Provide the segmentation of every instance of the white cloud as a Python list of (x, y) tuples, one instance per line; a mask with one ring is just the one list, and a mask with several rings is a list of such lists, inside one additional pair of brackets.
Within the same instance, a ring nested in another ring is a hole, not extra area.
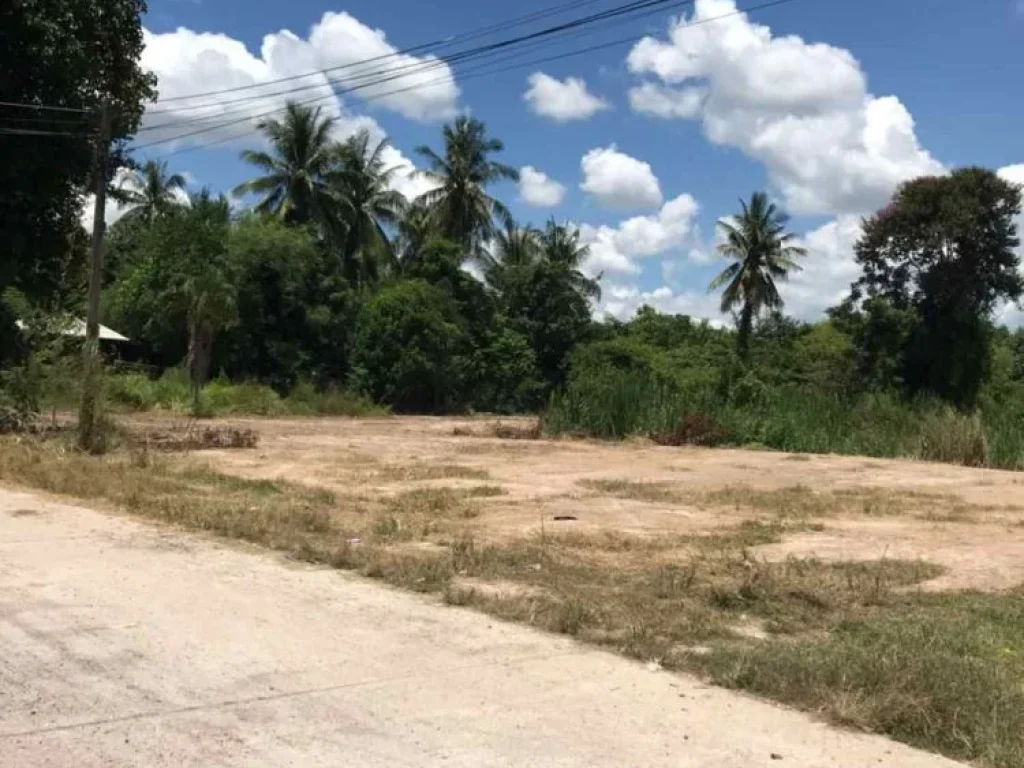
[(638, 274), (641, 270), (638, 261), (650, 257), (669, 253), (675, 250), (683, 251), (688, 245), (691, 249), (700, 238), (695, 221), (700, 208), (696, 200), (687, 193), (669, 201), (654, 215), (633, 217), (623, 221), (616, 227), (582, 224), (580, 228), (581, 240), (590, 247), (590, 254), (583, 268), (590, 274), (607, 273)]
[[(108, 229), (121, 218), (131, 210), (131, 206), (122, 206), (108, 194), (105, 201), (104, 212), (104, 219), (105, 225)], [(113, 187), (129, 190), (139, 190), (140, 186), (137, 182), (137, 177), (129, 168), (120, 168), (115, 174), (112, 183)], [(84, 198), (80, 219), (84, 229), (91, 234), (93, 230), (95, 203), (96, 199), (95, 194), (86, 194)], [(189, 204), (189, 195), (186, 189), (176, 189), (173, 194), (178, 203), (185, 205)], [(187, 184), (195, 185), (195, 178), (189, 172), (182, 172)]]
[(581, 159), (582, 182), (580, 188), (593, 197), (604, 207), (613, 210), (625, 210), (658, 206), (663, 201), (659, 183), (649, 164), (621, 152), (613, 144), (606, 148), (596, 148), (587, 152)]
[(565, 186), (550, 178), (542, 172), (529, 165), (520, 169), (519, 194), (522, 201), (529, 205), (537, 207), (553, 207), (559, 205), (563, 200), (567, 191)]
[[(918, 144), (911, 115), (895, 96), (871, 96), (859, 64), (849, 51), (820, 43), (808, 43), (796, 36), (773, 37), (768, 27), (752, 23), (745, 14), (732, 15), (737, 9), (734, 0), (697, 0), (692, 18), (681, 17), (672, 24), (667, 41), (646, 37), (629, 53), (628, 66), (633, 73), (654, 75), (658, 81), (642, 84), (630, 94), (634, 108), (653, 115), (700, 118), (707, 137), (714, 143), (735, 146), (766, 166), (772, 182), (793, 212), (804, 214), (868, 213), (885, 203), (898, 182), (918, 175), (942, 173), (944, 168)], [(704, 21), (714, 18), (716, 23), (691, 26), (690, 21)]]
[(698, 87), (671, 88), (651, 82), (647, 82), (629, 90), (630, 105), (637, 112), (667, 119), (673, 118), (692, 119), (698, 117), (702, 111), (707, 94), (707, 89)]
[[(1011, 302), (1006, 302), (996, 310), (996, 321), (1014, 328), (1024, 326), (1024, 305), (1019, 306)], [(1000, 177), (1007, 181), (1024, 186), (1024, 164), (1017, 164), (1001, 168), (997, 172)], [(1024, 211), (1016, 218), (1017, 234), (1021, 242), (1017, 250), (1018, 254), (1024, 262)], [(1021, 263), (1021, 271), (1024, 272), (1024, 263)]]
[(848, 296), (851, 284), (861, 276), (861, 269), (854, 259), (854, 247), (862, 232), (860, 217), (853, 215), (843, 215), (805, 234), (799, 244), (807, 249), (807, 256), (799, 260), (804, 270), (792, 274), (788, 281), (779, 283), (780, 293), (785, 303), (785, 313), (804, 320), (811, 321), (820, 319), (826, 309), (835, 306)]
[[(1019, 185), (1024, 189), (1024, 163), (1003, 167), (996, 172), (1001, 178), (1011, 183)], [(1024, 258), (1024, 209), (1016, 218), (1017, 230), (1017, 234), (1022, 243), (1018, 249), (1018, 253)]]
[[(251, 144), (258, 140), (254, 126), (264, 116), (277, 117), (289, 97), (321, 108), (324, 114), (337, 118), (336, 139), (343, 139), (362, 129), (369, 130), (375, 142), (385, 135), (375, 119), (350, 112), (333, 90), (326, 75), (320, 73), (277, 84), (270, 81), (394, 53), (395, 48), (386, 42), (383, 32), (368, 28), (346, 13), (327, 13), (312, 29), (307, 41), (286, 30), (265, 36), (258, 56), (251, 54), (242, 42), (222, 34), (199, 33), (183, 28), (162, 35), (144, 31), (145, 46), (141, 64), (158, 75), (160, 99), (167, 100), (190, 94), (268, 83), (264, 87), (243, 90), (214, 97), (157, 102), (143, 117), (144, 132), (137, 139), (143, 144), (201, 130), (197, 135), (154, 147), (157, 153), (182, 144), (234, 141)], [(387, 59), (389, 68), (434, 67), (427, 72), (413, 71), (391, 82), (357, 91), (354, 96), (372, 97), (377, 104), (419, 121), (446, 117), (454, 113), (459, 92), (449, 68), (428, 58), (400, 56)], [(425, 178), (413, 174), (414, 164), (396, 148), (390, 146), (383, 155), (387, 166), (399, 168), (392, 185), (410, 199), (433, 187)], [(356, 78), (370, 70), (354, 67), (331, 73), (334, 78)], [(417, 86), (401, 94), (384, 95), (386, 91)], [(245, 98), (242, 102), (217, 106), (215, 102)], [(294, 94), (280, 93), (297, 87), (303, 90)], [(211, 130), (202, 130), (230, 122), (234, 124)]]
[(597, 316), (610, 315), (622, 321), (630, 320), (641, 306), (648, 305), (663, 313), (688, 315), (694, 318), (708, 320), (714, 327), (723, 327), (729, 324), (730, 318), (720, 312), (719, 299), (713, 295), (688, 291), (676, 292), (667, 286), (662, 286), (646, 292), (633, 284), (613, 284), (602, 287), (602, 297), (597, 307)]
[(580, 78), (567, 77), (563, 82), (542, 72), (535, 72), (528, 77), (529, 87), (523, 96), (532, 111), (537, 114), (561, 122), (588, 119), (598, 112), (610, 108), (607, 101), (590, 93), (584, 80)]
[[(416, 120), (446, 119), (455, 113), (459, 91), (449, 66), (433, 57), (394, 56), (396, 49), (386, 41), (383, 31), (369, 28), (347, 13), (327, 13), (311, 28), (308, 40), (286, 30), (264, 36), (258, 57), (252, 54), (242, 42), (222, 34), (198, 33), (185, 28), (159, 35), (144, 29), (143, 67), (157, 73), (161, 100), (231, 88), (247, 87), (235, 93), (177, 101), (155, 107), (170, 114), (151, 115), (153, 123), (211, 118), (214, 123), (255, 115), (283, 106), (286, 100), (310, 101), (324, 96), (320, 103), (333, 114), (341, 114), (330, 80), (339, 88), (358, 87), (352, 94)], [(369, 58), (391, 57), (371, 65), (355, 66)], [(307, 75), (311, 71), (330, 68), (332, 72)], [(299, 75), (305, 76), (277, 83), (271, 81)], [(247, 88), (265, 83), (263, 88)], [(391, 76), (393, 80), (377, 82)]]

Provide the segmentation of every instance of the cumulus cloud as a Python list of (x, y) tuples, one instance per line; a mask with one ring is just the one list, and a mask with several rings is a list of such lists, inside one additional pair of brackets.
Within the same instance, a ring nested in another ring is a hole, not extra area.
[(662, 194), (659, 182), (648, 163), (621, 152), (613, 144), (606, 148), (596, 148), (587, 152), (581, 159), (582, 182), (579, 187), (599, 202), (603, 207), (613, 210), (625, 210), (654, 207), (662, 203)]
[(615, 227), (605, 225), (595, 226), (583, 223), (580, 227), (581, 240), (590, 248), (590, 255), (583, 267), (590, 274), (606, 273), (637, 274), (641, 271), (639, 260), (692, 248), (699, 238), (696, 222), (699, 206), (696, 200), (687, 193), (667, 202), (655, 215), (630, 217)]
[(567, 77), (563, 82), (542, 72), (535, 72), (528, 77), (529, 87), (523, 96), (532, 111), (537, 114), (561, 122), (588, 119), (598, 112), (610, 108), (607, 101), (590, 93), (584, 80), (576, 77)]
[[(241, 41), (222, 34), (199, 33), (183, 28), (162, 35), (145, 30), (142, 66), (158, 74), (160, 98), (164, 100), (200, 93), (246, 87), (234, 93), (158, 104), (152, 112), (162, 112), (159, 122), (217, 118), (216, 123), (237, 117), (258, 115), (283, 106), (287, 100), (310, 101), (320, 98), (326, 109), (336, 114), (341, 109), (330, 80), (339, 88), (358, 88), (352, 92), (355, 98), (366, 99), (415, 120), (445, 119), (455, 113), (459, 91), (449, 66), (431, 56), (419, 58), (407, 55), (398, 55), (382, 31), (367, 27), (349, 14), (328, 12), (312, 27), (306, 40), (286, 30), (264, 36), (258, 56), (251, 53)], [(387, 60), (359, 66), (359, 62), (386, 56)], [(333, 69), (328, 73), (306, 74), (318, 69)], [(282, 83), (272, 82), (283, 78), (295, 78)]]
[[(122, 206), (108, 194), (106, 198), (104, 209), (104, 222), (108, 229), (121, 218), (131, 210), (131, 206)], [(129, 168), (121, 168), (116, 172), (112, 181), (113, 187), (127, 190), (141, 191), (137, 176)], [(91, 234), (93, 230), (94, 215), (96, 198), (95, 194), (88, 194), (84, 196), (80, 220), (84, 229)], [(180, 204), (187, 205), (190, 199), (188, 192), (184, 189), (176, 189), (173, 194)], [(191, 174), (183, 172), (187, 185), (195, 185), (195, 179)]]
[[(338, 121), (334, 138), (343, 139), (361, 130), (368, 130), (376, 141), (385, 135), (374, 118), (352, 113), (335, 92), (326, 74), (306, 74), (317, 69), (350, 65), (368, 58), (392, 55), (395, 51), (382, 31), (371, 29), (346, 13), (326, 13), (305, 40), (286, 30), (264, 36), (258, 55), (251, 53), (242, 42), (223, 34), (193, 32), (185, 27), (161, 35), (145, 30), (142, 66), (158, 75), (160, 100), (144, 114), (140, 144), (177, 137), (182, 138), (161, 145), (158, 151), (189, 143), (202, 144), (255, 141), (254, 128), (261, 118), (279, 116), (289, 98), (315, 106)], [(377, 104), (415, 120), (441, 119), (454, 114), (459, 93), (449, 66), (431, 57), (418, 58), (405, 55), (388, 58), (386, 64), (355, 66), (330, 73), (330, 77), (365, 83), (376, 78), (366, 77), (367, 73), (388, 67), (397, 79), (355, 91), (353, 97), (371, 99)], [(411, 199), (432, 187), (429, 181), (414, 174), (415, 165), (394, 146), (384, 151), (386, 165), (399, 168), (392, 185)], [(246, 89), (213, 97), (177, 100), (182, 96), (239, 87)], [(299, 75), (303, 76), (280, 84), (272, 81)]]
[(522, 167), (520, 171), (519, 190), (520, 200), (528, 205), (539, 207), (553, 207), (559, 205), (563, 200), (567, 191), (566, 187), (530, 165)]
[(644, 290), (633, 284), (613, 284), (602, 287), (602, 297), (597, 307), (597, 316), (610, 315), (622, 321), (627, 321), (634, 316), (639, 308), (645, 305), (651, 306), (660, 312), (668, 314), (685, 314), (697, 319), (708, 320), (714, 327), (723, 327), (729, 324), (730, 318), (720, 312), (718, 297), (709, 294), (687, 291), (677, 292), (667, 286), (662, 286), (652, 290)]
[(630, 105), (637, 112), (667, 119), (675, 118), (692, 119), (700, 116), (707, 94), (707, 89), (698, 87), (671, 88), (651, 82), (647, 82), (629, 90)]
[[(910, 113), (896, 97), (871, 95), (859, 64), (849, 51), (821, 43), (809, 43), (796, 36), (774, 37), (768, 27), (752, 23), (745, 14), (736, 14), (735, 0), (697, 0), (693, 16), (674, 20), (666, 41), (647, 36), (630, 51), (627, 64), (632, 73), (656, 78), (634, 88), (629, 97), (635, 110), (659, 116), (700, 119), (706, 136), (714, 143), (737, 147), (766, 166), (771, 180), (795, 214), (865, 214), (884, 204), (898, 182), (918, 175), (942, 173), (944, 167), (919, 145)], [(715, 18), (715, 24), (690, 25)]]

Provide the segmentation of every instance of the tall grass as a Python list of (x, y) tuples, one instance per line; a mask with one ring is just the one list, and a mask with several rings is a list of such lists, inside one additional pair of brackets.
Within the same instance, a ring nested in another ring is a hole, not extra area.
[(855, 398), (798, 388), (737, 387), (727, 396), (710, 387), (681, 387), (634, 372), (611, 371), (596, 375), (576, 377), (552, 399), (543, 419), (544, 429), (553, 434), (576, 434), (615, 439), (641, 434), (676, 444), (683, 442), (759, 447), (795, 452), (852, 454), (880, 457), (905, 457), (967, 465), (1024, 469), (1024, 421), (1009, 414), (965, 414), (937, 401), (923, 399), (910, 403), (889, 394), (867, 394)]

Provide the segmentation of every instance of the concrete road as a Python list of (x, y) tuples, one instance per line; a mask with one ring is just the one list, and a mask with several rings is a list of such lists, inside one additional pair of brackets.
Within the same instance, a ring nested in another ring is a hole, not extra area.
[(577, 645), (570, 641), (436, 604), (337, 572), (290, 565), (271, 555), (220, 545), (206, 539), (20, 493), (0, 491), (0, 766), (13, 768), (214, 767), (510, 766), (562, 768), (824, 766), (952, 766), (956, 764), (876, 737), (835, 730), (803, 715)]

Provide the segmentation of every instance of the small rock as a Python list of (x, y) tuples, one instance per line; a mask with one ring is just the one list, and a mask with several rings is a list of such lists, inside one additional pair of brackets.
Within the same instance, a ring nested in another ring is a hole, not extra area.
[(662, 667), (660, 663), (656, 659), (648, 662), (645, 666), (648, 672), (657, 672), (661, 671)]
[(769, 757), (773, 760), (782, 760), (783, 756), (781, 754), (775, 753), (771, 753)]

